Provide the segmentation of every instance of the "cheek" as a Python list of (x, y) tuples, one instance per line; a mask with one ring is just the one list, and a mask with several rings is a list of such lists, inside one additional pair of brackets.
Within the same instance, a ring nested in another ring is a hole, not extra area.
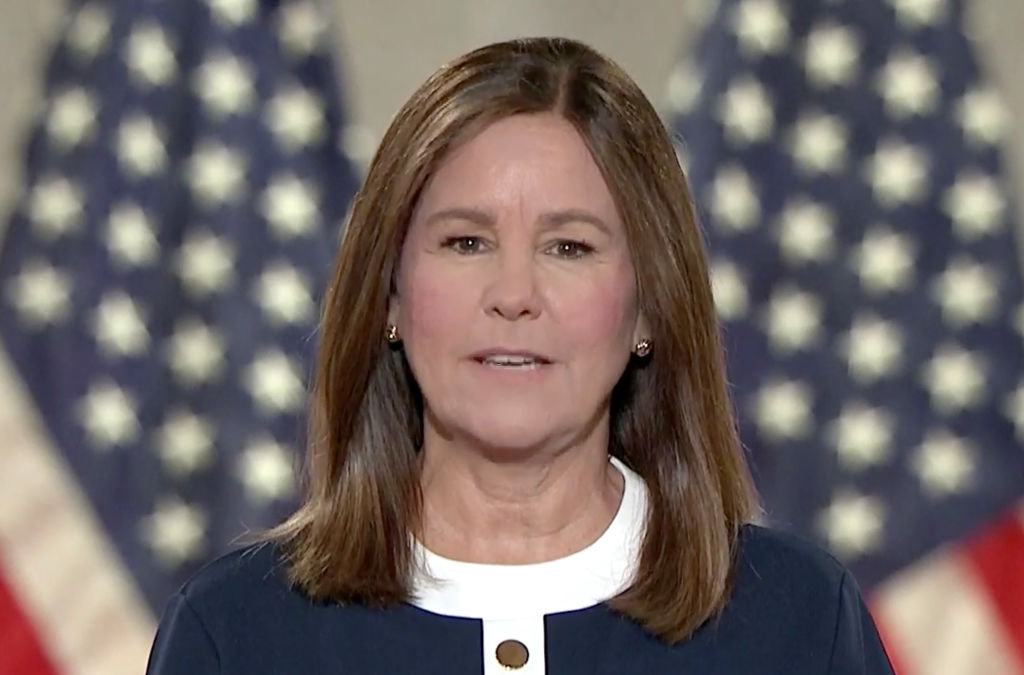
[(593, 283), (577, 289), (560, 299), (557, 313), (564, 330), (571, 336), (571, 342), (579, 349), (589, 351), (616, 351), (629, 339), (632, 332), (635, 312), (632, 287), (624, 274), (613, 279)]
[(473, 306), (472, 298), (468, 297), (472, 286), (450, 278), (440, 266), (431, 266), (424, 264), (412, 264), (409, 270), (408, 283), (404, 284), (400, 313), (402, 324), (415, 343), (430, 344), (450, 341), (452, 337), (460, 334), (459, 330), (467, 321), (467, 308)]

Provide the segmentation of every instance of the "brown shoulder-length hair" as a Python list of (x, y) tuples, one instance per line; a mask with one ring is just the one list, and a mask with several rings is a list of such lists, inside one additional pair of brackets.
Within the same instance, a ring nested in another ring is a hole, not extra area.
[(384, 338), (387, 309), (400, 250), (415, 204), (425, 183), (453, 145), (494, 120), (517, 114), (554, 113), (571, 122), (588, 146), (618, 204), (637, 277), (639, 304), (648, 321), (654, 348), (648, 360), (632, 360), (612, 394), (610, 451), (643, 477), (650, 491), (646, 533), (634, 584), (606, 603), (670, 644), (684, 639), (726, 604), (740, 527), (755, 514), (756, 502), (748, 470), (735, 432), (702, 242), (687, 185), (668, 134), (653, 107), (626, 72), (592, 48), (567, 38), (511, 40), (477, 49), (440, 68), (412, 95), (389, 126), (352, 206), (323, 304), (318, 358), (311, 395), (305, 501), (291, 518), (270, 533), (285, 549), (291, 581), (314, 599), (382, 606), (409, 600), (415, 564), (411, 536), (419, 532), (421, 508), (417, 455), (422, 439), (422, 400), (401, 350), (390, 347)]

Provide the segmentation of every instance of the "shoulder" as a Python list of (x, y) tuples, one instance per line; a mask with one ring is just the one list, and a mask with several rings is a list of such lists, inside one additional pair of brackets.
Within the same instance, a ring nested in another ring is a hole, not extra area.
[(204, 565), (182, 587), (181, 592), (191, 597), (199, 597), (229, 592), (240, 587), (266, 583), (284, 573), (284, 562), (279, 546), (273, 542), (261, 542), (228, 552)]
[(799, 609), (802, 617), (817, 613), (834, 613), (845, 585), (853, 583), (851, 574), (837, 559), (816, 545), (793, 534), (755, 525), (745, 525), (741, 531), (736, 555), (733, 582), (733, 604), (752, 610), (770, 608), (775, 612)]
[(245, 671), (247, 664), (245, 653), (259, 653), (255, 646), (270, 640), (279, 632), (281, 622), (303, 617), (301, 596), (287, 585), (283, 562), (275, 545), (265, 542), (229, 553), (204, 566), (167, 602), (158, 627), (147, 670), (150, 675), (197, 675), (201, 673), (228, 672), (237, 665)]
[(179, 594), (200, 616), (215, 616), (220, 613), (217, 609), (230, 607), (237, 611), (240, 604), (255, 611), (260, 609), (271, 610), (276, 606), (305, 599), (288, 584), (286, 563), (277, 544), (270, 542), (262, 542), (227, 553), (207, 564), (191, 577), (180, 590)]
[(798, 581), (802, 585), (810, 584), (818, 588), (837, 588), (849, 572), (838, 560), (818, 546), (798, 536), (778, 530), (755, 525), (746, 525), (741, 529), (736, 561), (738, 578), (748, 578), (753, 581), (760, 580), (785, 584), (789, 581)]
[(828, 672), (835, 675), (893, 674), (893, 669), (857, 583), (847, 568), (835, 558), (817, 546), (797, 536), (757, 526), (746, 526), (741, 533), (735, 570), (733, 594), (723, 616), (732, 614), (729, 621), (738, 634), (757, 635), (762, 643), (761, 655), (782, 655), (780, 662), (789, 664), (788, 672)]
[(892, 673), (891, 666), (853, 576), (838, 560), (816, 545), (797, 536), (761, 526), (747, 525), (741, 531), (737, 548), (731, 596), (721, 615), (707, 627), (716, 644), (741, 645), (752, 669), (755, 663), (786, 663), (788, 672), (827, 672), (837, 674)]
[(819, 644), (830, 640), (843, 599), (844, 587), (853, 580), (844, 566), (828, 553), (811, 543), (794, 535), (759, 526), (747, 525), (741, 532), (735, 562), (731, 595), (722, 617), (723, 622), (741, 631), (758, 625), (758, 632), (767, 630), (772, 641), (782, 638), (774, 631), (811, 638)]

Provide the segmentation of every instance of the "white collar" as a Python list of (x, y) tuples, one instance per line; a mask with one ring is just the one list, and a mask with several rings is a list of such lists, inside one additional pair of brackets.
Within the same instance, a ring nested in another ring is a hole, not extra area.
[(415, 577), (412, 604), (433, 613), (451, 616), (486, 619), (513, 619), (574, 610), (592, 606), (611, 598), (626, 588), (633, 580), (646, 524), (647, 488), (642, 478), (613, 456), (610, 463), (624, 476), (624, 488), (619, 507), (611, 523), (597, 540), (582, 550), (565, 557), (540, 563), (516, 565), (472, 563), (445, 558), (428, 550), (415, 540), (416, 555), (420, 566)]

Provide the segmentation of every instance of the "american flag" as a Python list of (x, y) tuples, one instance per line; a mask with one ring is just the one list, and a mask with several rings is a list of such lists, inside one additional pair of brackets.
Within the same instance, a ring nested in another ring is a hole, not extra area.
[(0, 430), (0, 673), (141, 673), (162, 603), (194, 570), (245, 531), (274, 523), (294, 506), (296, 450), (301, 444), (305, 383), (310, 372), (319, 301), (357, 176), (344, 150), (361, 154), (365, 137), (343, 123), (321, 8), (311, 0), (94, 0), (73, 3), (46, 72), (46, 105), (29, 143), (24, 193), (15, 208), (0, 250)]
[(870, 599), (872, 609), (899, 672), (913, 674), (1024, 673), (1024, 407), (1021, 288), (1017, 232), (1001, 169), (999, 144), (1007, 120), (996, 94), (983, 78), (965, 31), (965, 3), (957, 0), (722, 0), (708, 18), (700, 48), (678, 66), (668, 87), (673, 123), (707, 234), (717, 312), (721, 318), (736, 408), (770, 522), (813, 538), (852, 568)]

